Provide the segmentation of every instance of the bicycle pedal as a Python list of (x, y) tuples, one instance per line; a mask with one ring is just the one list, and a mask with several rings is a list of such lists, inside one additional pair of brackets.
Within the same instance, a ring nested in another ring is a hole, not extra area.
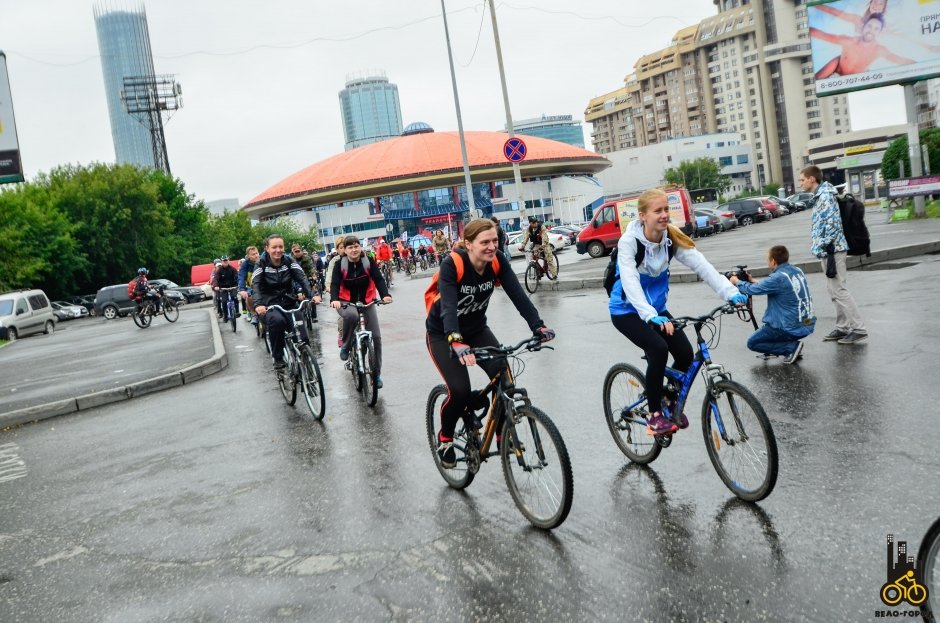
[(350, 361), (346, 361), (344, 365), (347, 370), (352, 370), (352, 362)]

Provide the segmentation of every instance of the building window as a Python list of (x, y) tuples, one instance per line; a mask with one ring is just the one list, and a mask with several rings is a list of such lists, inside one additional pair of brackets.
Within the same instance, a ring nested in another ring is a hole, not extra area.
[(736, 159), (736, 163), (739, 165), (748, 164), (749, 159), (747, 154), (742, 154), (744, 155), (737, 155)]

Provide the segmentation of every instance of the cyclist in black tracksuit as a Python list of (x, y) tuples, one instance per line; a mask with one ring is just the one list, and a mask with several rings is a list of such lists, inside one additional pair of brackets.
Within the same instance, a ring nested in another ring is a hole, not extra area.
[[(284, 253), (284, 242), (282, 236), (272, 235), (265, 240), (265, 253), (259, 260), (252, 275), (253, 296), (256, 313), (263, 317), (268, 331), (275, 369), (284, 368), (283, 352), (285, 344), (284, 334), (291, 320), (280, 310), (267, 310), (269, 305), (278, 305), (290, 310), (297, 307), (295, 293), (298, 285), (304, 297), (311, 297), (311, 290), (306, 276), (298, 263)], [(303, 339), (307, 339), (303, 323), (299, 322)], [(320, 303), (319, 297), (313, 297), (313, 303)]]
[[(532, 331), (544, 341), (554, 339), (554, 332), (546, 327), (537, 310), (523, 290), (507, 259), (497, 252), (498, 238), (496, 224), (486, 219), (476, 219), (465, 227), (463, 247), (455, 250), (463, 261), (462, 277), (458, 280), (458, 268), (450, 254), (443, 256), (437, 285), (439, 296), (430, 307), (426, 322), (428, 350), (448, 389), (448, 397), (442, 406), (440, 431), (438, 437), (438, 454), (444, 467), (451, 468), (456, 464), (453, 436), (456, 425), (468, 404), (471, 388), (467, 366), (475, 365), (476, 359), (469, 349), (482, 346), (498, 346), (499, 342), (487, 325), (486, 310), (494, 288), (500, 284)], [(481, 362), (481, 367), (490, 375), (494, 374), (504, 365), (496, 360)], [(498, 272), (492, 266), (495, 259), (498, 263)]]

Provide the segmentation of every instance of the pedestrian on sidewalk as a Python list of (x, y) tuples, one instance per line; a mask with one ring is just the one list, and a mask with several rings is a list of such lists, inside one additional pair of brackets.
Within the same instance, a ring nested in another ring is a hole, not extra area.
[(808, 166), (801, 171), (799, 181), (804, 192), (813, 192), (814, 196), (812, 200), (811, 232), (812, 240), (811, 253), (820, 259), (826, 279), (828, 293), (835, 306), (836, 312), (836, 328), (824, 337), (824, 341), (836, 341), (840, 344), (854, 344), (867, 339), (868, 334), (856, 302), (846, 286), (846, 260), (848, 244), (844, 235), (839, 208), (836, 198), (837, 190), (828, 182), (823, 182), (821, 169), (816, 166)]
[(792, 364), (802, 357), (803, 344), (801, 340), (813, 332), (816, 320), (808, 287), (803, 271), (789, 263), (789, 251), (784, 245), (777, 245), (770, 248), (767, 261), (772, 273), (759, 283), (748, 274), (746, 281), (733, 274), (729, 279), (743, 295), (767, 295), (767, 308), (763, 318), (763, 326), (748, 339), (747, 346), (750, 350), (769, 356), (783, 356), (785, 364)]

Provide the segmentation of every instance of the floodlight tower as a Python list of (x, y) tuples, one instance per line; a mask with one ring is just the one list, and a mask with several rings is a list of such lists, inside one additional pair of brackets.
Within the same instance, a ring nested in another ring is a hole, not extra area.
[(177, 110), (182, 107), (181, 88), (173, 75), (145, 75), (141, 76), (124, 76), (123, 87), (120, 94), (122, 104), (126, 112), (136, 118), (150, 133), (155, 168), (171, 176), (168, 158), (163, 117), (165, 113), (167, 122)]

